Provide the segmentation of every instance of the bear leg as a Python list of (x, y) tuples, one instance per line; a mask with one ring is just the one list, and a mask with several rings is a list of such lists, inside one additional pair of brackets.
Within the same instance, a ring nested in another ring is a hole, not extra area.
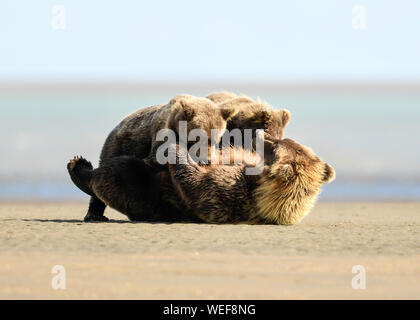
[(82, 157), (77, 156), (70, 160), (67, 166), (68, 171), (72, 180), (77, 187), (86, 193), (91, 196), (88, 212), (84, 219), (85, 222), (94, 221), (103, 222), (108, 220), (108, 218), (104, 217), (104, 211), (106, 206), (95, 194), (91, 188), (91, 183), (94, 171), (91, 163)]
[(90, 200), (88, 211), (84, 219), (85, 222), (105, 222), (110, 220), (108, 218), (104, 216), (104, 213), (106, 206), (100, 199), (95, 196), (92, 196)]

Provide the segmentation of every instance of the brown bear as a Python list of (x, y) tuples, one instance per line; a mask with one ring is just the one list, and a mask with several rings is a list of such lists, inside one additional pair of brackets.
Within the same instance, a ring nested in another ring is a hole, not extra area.
[(200, 166), (192, 160), (186, 149), (180, 146), (176, 147), (177, 156), (186, 159), (188, 163), (169, 164), (169, 169), (174, 187), (190, 215), (194, 215), (208, 223), (236, 223), (293, 225), (301, 221), (314, 205), (323, 184), (331, 182), (335, 177), (335, 170), (314, 154), (312, 150), (290, 139), (265, 141), (264, 152), (265, 164), (263, 172), (259, 175), (247, 175), (245, 170), (249, 164), (237, 165), (226, 165)]
[(234, 106), (237, 110), (236, 114), (228, 120), (227, 130), (231, 130), (237, 128), (243, 132), (244, 129), (263, 129), (266, 135), (275, 139), (282, 139), (284, 135), (284, 130), (290, 120), (290, 112), (286, 109), (276, 110), (267, 104), (260, 101), (256, 101), (246, 96), (242, 96), (229, 100), (228, 100), (218, 105), (222, 108), (232, 107)]
[[(171, 129), (177, 134), (179, 121), (187, 121), (187, 133), (194, 129), (201, 129), (211, 138), (211, 129), (225, 130), (227, 121), (235, 112), (235, 108), (230, 106), (222, 107), (217, 107), (210, 99), (193, 97), (188, 95), (181, 95), (174, 98), (166, 105), (159, 105), (141, 109), (129, 115), (115, 128), (111, 132), (108, 136), (103, 147), (100, 158), (100, 167), (104, 161), (123, 155), (132, 156), (142, 159), (145, 159), (145, 163), (152, 167), (156, 166), (155, 159), (155, 153), (162, 142), (156, 140), (156, 135), (159, 130), (164, 129)], [(108, 221), (103, 215), (106, 205), (93, 194), (90, 201), (88, 212), (85, 217), (85, 221)]]
[(175, 145), (171, 152), (176, 152), (178, 159), (183, 158), (186, 163), (169, 164), (169, 176), (167, 171), (156, 173), (151, 171), (143, 161), (134, 157), (118, 157), (104, 163), (100, 168), (93, 170), (89, 162), (81, 158), (74, 158), (67, 166), (73, 181), (82, 190), (101, 199), (103, 202), (125, 214), (132, 220), (149, 221), (187, 221), (215, 223), (283, 224), (288, 225), (298, 223), (312, 208), (323, 184), (332, 181), (335, 176), (334, 168), (320, 160), (310, 149), (288, 139), (283, 140), (265, 141), (264, 154), (265, 167), (260, 175), (246, 175), (246, 167), (254, 166), (256, 162), (239, 165), (216, 165), (202, 166), (194, 162), (188, 153), (186, 148), (180, 145)]
[(202, 220), (192, 215), (189, 215), (187, 210), (183, 210), (182, 203), (174, 190), (167, 170), (156, 170), (147, 165), (144, 160), (133, 156), (120, 156), (105, 160), (99, 168), (93, 169), (91, 163), (80, 157), (75, 157), (69, 162), (67, 167), (72, 180), (82, 191), (124, 214), (132, 221), (163, 222), (202, 222)]
[(227, 126), (227, 130), (240, 129), (243, 137), (244, 129), (253, 129), (253, 137), (255, 140), (255, 129), (263, 129), (267, 139), (283, 139), (284, 135), (284, 130), (291, 118), (290, 112), (286, 109), (276, 110), (274, 109), (266, 103), (261, 101), (256, 101), (244, 95), (238, 96), (233, 93), (225, 91), (212, 93), (206, 97), (213, 101), (223, 108), (229, 107), (233, 107), (237, 109), (236, 114), (229, 119)]

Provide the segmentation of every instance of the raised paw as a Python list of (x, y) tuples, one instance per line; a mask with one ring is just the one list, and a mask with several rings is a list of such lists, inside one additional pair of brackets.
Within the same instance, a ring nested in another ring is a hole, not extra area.
[(81, 156), (75, 156), (72, 160), (71, 159), (67, 165), (67, 168), (69, 172), (72, 171), (76, 171), (82, 168), (84, 169), (88, 169), (92, 170), (93, 168), (92, 164)]
[(88, 212), (84, 218), (84, 222), (106, 222), (110, 220), (106, 217), (102, 215), (98, 215)]

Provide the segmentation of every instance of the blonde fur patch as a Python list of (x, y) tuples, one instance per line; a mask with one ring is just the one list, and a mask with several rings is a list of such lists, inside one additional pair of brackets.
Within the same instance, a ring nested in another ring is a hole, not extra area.
[(278, 181), (270, 178), (266, 175), (263, 175), (255, 192), (256, 206), (258, 215), (272, 223), (286, 225), (291, 225), (299, 223), (308, 213), (313, 207), (316, 201), (319, 192), (308, 195), (302, 187), (297, 187), (293, 184), (288, 186), (286, 185), (279, 185)]

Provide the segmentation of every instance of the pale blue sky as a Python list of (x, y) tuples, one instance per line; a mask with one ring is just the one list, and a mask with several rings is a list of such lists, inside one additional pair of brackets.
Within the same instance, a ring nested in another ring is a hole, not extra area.
[[(0, 80), (148, 80), (318, 80), (420, 80), (420, 0), (381, 1), (350, 1), (346, 0), (296, 1), (143, 1), (19, 0), (1, 0), (0, 5)], [(64, 5), (66, 9), (66, 30), (55, 30), (51, 27), (52, 7), (57, 4)], [(356, 30), (352, 29), (352, 7), (361, 3), (367, 10), (366, 30)]]

